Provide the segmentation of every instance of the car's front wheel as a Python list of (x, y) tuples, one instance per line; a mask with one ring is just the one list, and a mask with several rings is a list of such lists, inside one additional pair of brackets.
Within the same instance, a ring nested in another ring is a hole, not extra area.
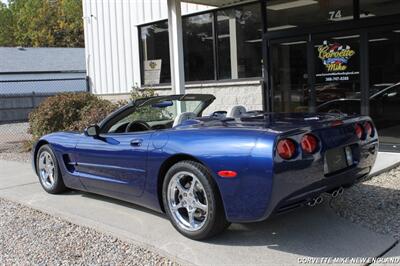
[(42, 145), (37, 153), (36, 160), (36, 168), (40, 183), (45, 191), (52, 194), (57, 194), (65, 191), (66, 189), (64, 184), (56, 157), (53, 152), (49, 145)]
[(221, 199), (214, 181), (206, 167), (199, 163), (192, 161), (181, 161), (170, 168), (165, 177), (163, 187), (163, 201), (165, 209), (173, 225), (179, 232), (187, 237), (197, 240), (206, 239), (219, 233), (229, 226), (229, 222), (227, 222)]

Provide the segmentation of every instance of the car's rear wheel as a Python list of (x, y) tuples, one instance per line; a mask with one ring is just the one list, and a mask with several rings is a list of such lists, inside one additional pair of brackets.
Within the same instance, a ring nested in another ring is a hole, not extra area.
[(215, 183), (207, 168), (201, 164), (193, 161), (181, 161), (171, 167), (165, 176), (163, 187), (163, 201), (165, 209), (174, 227), (182, 234), (192, 239), (199, 240), (211, 237), (223, 231), (229, 224), (226, 219), (221, 199)]
[(52, 194), (56, 194), (64, 192), (66, 188), (64, 184), (56, 157), (48, 144), (41, 146), (37, 153), (36, 160), (36, 165), (37, 173), (41, 185), (45, 191)]

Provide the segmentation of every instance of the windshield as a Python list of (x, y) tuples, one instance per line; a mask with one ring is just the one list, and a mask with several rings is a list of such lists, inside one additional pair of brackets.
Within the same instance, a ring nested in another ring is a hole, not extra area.
[[(145, 129), (149, 130), (154, 129), (165, 129), (173, 127), (176, 122), (178, 116), (183, 113), (190, 113), (190, 117), (195, 118), (199, 116), (201, 112), (207, 104), (207, 102), (201, 99), (185, 97), (187, 99), (176, 99), (179, 97), (154, 97), (156, 98), (145, 99), (135, 103), (134, 107), (131, 108), (126, 111), (112, 124), (107, 132), (114, 133), (118, 133), (134, 131), (141, 131)], [(129, 128), (132, 123), (133, 128)]]
[(141, 120), (146, 122), (150, 124), (155, 123), (159, 121), (172, 121), (176, 118), (178, 114), (185, 112), (192, 112), (197, 115), (202, 106), (203, 102), (201, 101), (182, 101), (178, 100), (164, 101), (158, 101), (160, 102), (146, 104), (142, 106), (136, 108), (134, 112), (126, 119), (131, 120)]

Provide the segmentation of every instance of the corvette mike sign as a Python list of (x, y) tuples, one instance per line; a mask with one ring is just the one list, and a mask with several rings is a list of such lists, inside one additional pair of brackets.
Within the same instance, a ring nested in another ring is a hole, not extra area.
[(352, 66), (353, 61), (351, 59), (356, 55), (356, 51), (349, 45), (343, 45), (339, 43), (335, 42), (331, 43), (325, 40), (322, 45), (317, 47), (317, 53), (319, 61), (321, 62), (323, 67), (319, 67), (319, 74), (317, 71), (316, 78), (323, 82), (340, 81), (348, 81), (354, 76), (358, 76), (359, 72), (357, 68), (358, 65), (356, 61)]

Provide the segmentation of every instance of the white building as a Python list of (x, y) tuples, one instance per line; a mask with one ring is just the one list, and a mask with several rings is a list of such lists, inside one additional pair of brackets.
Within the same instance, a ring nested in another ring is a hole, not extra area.
[(181, 0), (140, 0), (83, 0), (87, 69), (92, 93), (115, 99), (127, 96), (132, 87), (152, 87), (159, 94), (194, 93), (210, 93), (218, 97), (209, 110), (227, 110), (233, 105), (241, 104), (250, 110), (266, 110), (270, 112), (316, 112), (337, 111), (370, 115), (374, 120), (380, 135), (381, 148), (398, 151), (400, 146), (400, 118), (396, 114), (400, 100), (400, 84), (386, 91), (387, 87), (400, 82), (400, 0), (255, 0), (251, 1), (231, 0)]
[[(155, 49), (159, 49), (158, 53), (162, 53), (164, 58), (169, 56), (168, 41), (168, 28), (158, 28), (152, 25), (148, 30), (145, 25), (159, 21), (167, 26), (168, 12), (167, 0), (83, 0), (84, 16), (87, 71), (90, 81), (91, 92), (102, 95), (108, 98), (117, 99), (126, 97), (132, 87), (152, 87), (160, 94), (166, 94), (175, 93), (175, 90), (171, 89), (170, 77), (165, 82), (164, 73), (170, 70), (169, 62), (162, 62), (161, 76), (156, 84), (146, 84), (145, 75), (149, 78), (148, 74), (143, 65), (145, 61), (153, 60), (158, 63)], [(217, 96), (218, 108), (226, 109), (235, 104), (241, 103), (252, 109), (262, 109), (261, 72), (257, 77), (251, 77), (251, 80), (237, 80), (237, 75), (231, 79), (217, 80), (209, 78), (186, 81), (186, 93), (211, 93)], [(215, 5), (206, 5), (181, 2), (181, 11), (183, 16), (202, 12), (241, 1), (196, 1), (211, 3)], [(161, 35), (164, 30), (165, 35), (159, 37), (163, 42), (160, 47), (151, 47), (140, 35), (153, 28)], [(213, 42), (212, 36), (206, 36), (207, 33), (203, 33), (205, 39), (209, 42)], [(260, 48), (260, 37), (255, 40)], [(236, 88), (236, 93), (232, 94), (231, 87)], [(261, 71), (261, 57), (259, 63)], [(241, 67), (236, 64), (236, 68)]]

